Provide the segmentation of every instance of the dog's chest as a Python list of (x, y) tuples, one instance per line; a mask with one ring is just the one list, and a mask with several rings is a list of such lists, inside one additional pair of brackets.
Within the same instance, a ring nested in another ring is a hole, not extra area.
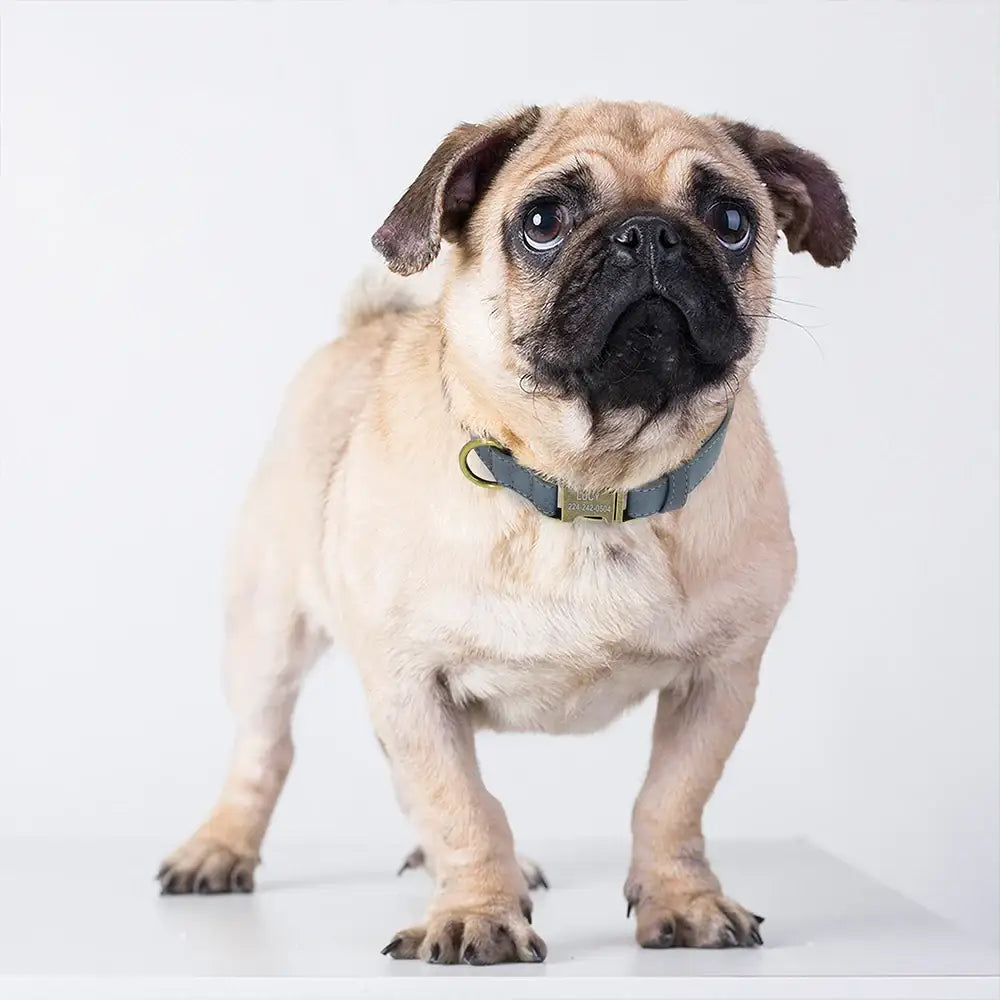
[(574, 526), (541, 524), (526, 532), (512, 534), (493, 546), (488, 572), (481, 577), (480, 586), (471, 589), (445, 588), (433, 628), (447, 639), (448, 658), (441, 674), (456, 702), (469, 706), (481, 724), (501, 729), (538, 729), (548, 731), (587, 731), (601, 727), (651, 691), (669, 684), (685, 666), (684, 649), (696, 641), (698, 630), (688, 598), (662, 543), (647, 526), (615, 528), (599, 524)]

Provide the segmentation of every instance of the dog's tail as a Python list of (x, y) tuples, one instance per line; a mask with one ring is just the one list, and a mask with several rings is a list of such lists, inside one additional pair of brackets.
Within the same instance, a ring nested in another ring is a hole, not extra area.
[(431, 305), (439, 299), (443, 286), (447, 252), (443, 251), (429, 267), (417, 274), (404, 277), (391, 272), (380, 257), (373, 257), (346, 294), (341, 314), (341, 328), (345, 330), (365, 324), (387, 314), (406, 312)]

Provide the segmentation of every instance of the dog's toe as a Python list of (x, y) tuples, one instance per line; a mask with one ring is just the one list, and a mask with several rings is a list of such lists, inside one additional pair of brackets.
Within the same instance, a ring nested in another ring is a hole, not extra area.
[(628, 910), (636, 912), (636, 939), (643, 948), (658, 949), (681, 947), (708, 948), (756, 947), (764, 944), (760, 929), (763, 919), (751, 913), (735, 902), (716, 892), (683, 893), (670, 891), (669, 887), (644, 891), (640, 885), (631, 884), (627, 890)]
[(196, 838), (181, 847), (162, 864), (156, 876), (163, 895), (175, 895), (192, 894), (211, 895), (235, 892), (252, 892), (254, 887), (254, 870), (258, 861), (256, 857), (238, 852), (218, 843)]
[(431, 964), (453, 964), (488, 965), (517, 962), (535, 963), (543, 961), (546, 956), (546, 944), (530, 927), (530, 904), (526, 900), (514, 909), (508, 905), (488, 905), (471, 909), (457, 908), (436, 913), (423, 927), (413, 927), (397, 932), (381, 953), (398, 960), (419, 958)]

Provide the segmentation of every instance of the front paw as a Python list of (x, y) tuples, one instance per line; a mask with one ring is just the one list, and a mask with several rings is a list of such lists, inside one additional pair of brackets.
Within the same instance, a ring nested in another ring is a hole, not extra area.
[(214, 839), (196, 835), (167, 858), (161, 866), (156, 876), (164, 896), (193, 893), (211, 894), (254, 891), (254, 870), (259, 861), (258, 857), (234, 849)]
[(625, 887), (629, 915), (636, 911), (636, 939), (643, 948), (658, 949), (676, 947), (710, 948), (753, 947), (763, 944), (760, 928), (765, 918), (751, 913), (739, 904), (714, 890), (696, 890), (650, 880), (646, 882), (631, 876)]
[(425, 925), (399, 931), (381, 952), (395, 959), (420, 959), (433, 964), (453, 964), (488, 965), (512, 962), (542, 962), (547, 954), (546, 944), (530, 927), (531, 904), (527, 899), (515, 899), (486, 900), (482, 905), (444, 906), (434, 908)]

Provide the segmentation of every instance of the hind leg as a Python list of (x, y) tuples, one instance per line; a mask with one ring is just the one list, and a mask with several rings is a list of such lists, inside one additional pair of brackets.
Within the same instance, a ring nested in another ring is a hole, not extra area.
[(311, 630), (272, 581), (272, 585), (256, 586), (230, 606), (224, 664), (227, 692), (236, 723), (236, 734), (227, 777), (215, 806), (199, 829), (164, 861), (157, 875), (163, 894), (250, 892), (253, 887), (253, 873), (258, 863), (260, 846), (293, 759), (291, 718), (304, 674), (326, 646), (326, 640)]

